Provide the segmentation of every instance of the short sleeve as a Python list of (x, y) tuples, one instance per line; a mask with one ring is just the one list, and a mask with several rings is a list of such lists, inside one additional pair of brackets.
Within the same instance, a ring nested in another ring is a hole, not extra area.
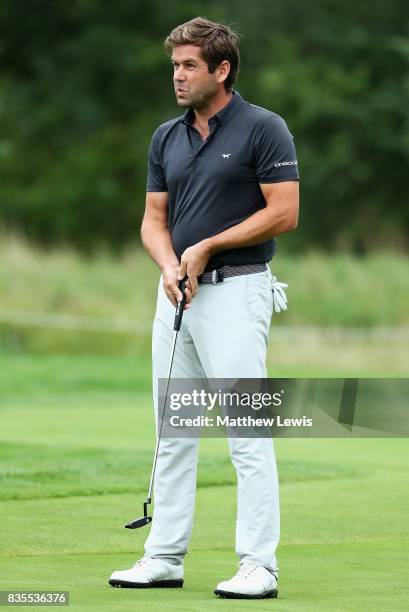
[(160, 143), (160, 136), (158, 130), (156, 130), (152, 138), (149, 150), (148, 159), (148, 171), (146, 192), (164, 192), (168, 190), (164, 174), (163, 166), (161, 162), (159, 145)]
[(285, 122), (280, 116), (273, 114), (267, 114), (258, 128), (254, 150), (254, 162), (255, 172), (259, 183), (270, 183), (291, 180), (299, 180), (298, 165), (293, 137), (288, 128)]

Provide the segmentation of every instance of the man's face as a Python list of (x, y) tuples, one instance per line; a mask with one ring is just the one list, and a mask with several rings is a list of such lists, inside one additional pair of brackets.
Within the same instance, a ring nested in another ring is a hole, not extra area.
[(197, 109), (205, 108), (214, 99), (220, 88), (220, 84), (217, 80), (218, 76), (217, 68), (213, 74), (209, 73), (207, 64), (201, 56), (201, 51), (200, 47), (193, 45), (181, 45), (174, 48), (172, 54), (172, 62), (174, 69), (173, 79), (177, 102), (179, 106), (190, 107)]

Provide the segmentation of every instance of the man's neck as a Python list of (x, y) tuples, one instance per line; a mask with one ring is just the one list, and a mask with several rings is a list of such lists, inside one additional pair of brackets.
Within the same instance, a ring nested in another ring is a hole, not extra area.
[(233, 96), (233, 92), (223, 92), (218, 94), (207, 107), (200, 109), (194, 109), (196, 119), (195, 120), (199, 125), (208, 126), (208, 119), (224, 108), (231, 100)]

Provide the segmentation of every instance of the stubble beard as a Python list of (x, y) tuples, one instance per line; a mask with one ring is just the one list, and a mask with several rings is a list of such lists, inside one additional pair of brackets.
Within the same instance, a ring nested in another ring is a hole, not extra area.
[(195, 110), (200, 110), (208, 107), (216, 96), (218, 91), (216, 86), (197, 92), (192, 95), (188, 93), (187, 97), (183, 99), (177, 97), (177, 103), (179, 106), (191, 108)]

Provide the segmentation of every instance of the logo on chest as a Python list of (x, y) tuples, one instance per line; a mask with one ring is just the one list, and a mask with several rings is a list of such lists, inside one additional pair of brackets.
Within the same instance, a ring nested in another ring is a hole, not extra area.
[(221, 154), (224, 159), (226, 159), (230, 158), (231, 154), (232, 153), (223, 153)]

